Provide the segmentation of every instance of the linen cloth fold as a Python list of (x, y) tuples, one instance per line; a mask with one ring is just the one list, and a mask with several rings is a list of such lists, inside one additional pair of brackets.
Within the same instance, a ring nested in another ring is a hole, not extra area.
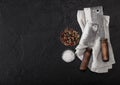
[(84, 53), (86, 48), (89, 47), (91, 47), (93, 49), (91, 58), (89, 62), (88, 67), (92, 72), (100, 73), (104, 73), (108, 72), (109, 69), (112, 69), (112, 64), (116, 63), (115, 62), (113, 51), (110, 40), (109, 29), (109, 25), (110, 17), (108, 16), (103, 15), (103, 20), (104, 26), (105, 36), (108, 40), (109, 54), (109, 61), (107, 62), (103, 62), (102, 60), (101, 45), (101, 41), (100, 43), (101, 35), (100, 37), (99, 32), (96, 26), (95, 28), (92, 22), (90, 22), (86, 21), (86, 17), (87, 18), (85, 14), (86, 11), (84, 10), (85, 11), (81, 10), (78, 10), (77, 15), (77, 20), (80, 26), (82, 31), (82, 35), (80, 41), (78, 45), (75, 49), (76, 49), (76, 52), (75, 53), (80, 60), (84, 59), (83, 58), (83, 53)]

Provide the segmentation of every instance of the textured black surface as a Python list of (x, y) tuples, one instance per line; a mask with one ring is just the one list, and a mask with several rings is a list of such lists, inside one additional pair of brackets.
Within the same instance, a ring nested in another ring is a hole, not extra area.
[[(120, 84), (119, 77), (120, 79), (120, 22), (120, 5), (119, 0), (0, 0), (0, 85), (40, 85), (51, 84), (60, 85), (64, 84), (69, 85), (77, 85), (75, 84), (84, 85), (106, 85), (116, 83)], [(113, 65), (113, 69), (108, 72), (110, 73), (104, 74), (99, 74), (93, 73), (88, 70), (86, 72), (82, 72), (79, 70), (79, 66), (81, 62), (80, 60), (76, 58), (74, 62), (70, 63), (66, 63), (61, 59), (61, 55), (64, 50), (69, 48), (75, 50), (74, 49), (75, 47), (70, 48), (71, 47), (66, 47), (61, 44), (59, 40), (59, 36), (61, 31), (67, 26), (73, 27), (79, 31), (81, 31), (78, 24), (76, 20), (76, 13), (78, 9), (82, 9), (85, 7), (93, 6), (97, 6), (98, 5), (102, 5), (104, 8), (104, 13), (111, 16), (110, 25), (110, 35), (111, 41), (113, 48), (116, 61), (116, 65)]]

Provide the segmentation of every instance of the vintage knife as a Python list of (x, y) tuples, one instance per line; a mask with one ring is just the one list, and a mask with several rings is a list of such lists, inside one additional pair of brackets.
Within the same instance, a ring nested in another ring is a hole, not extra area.
[[(81, 45), (83, 40), (84, 42), (83, 43), (88, 45), (88, 46), (85, 51), (83, 55), (83, 59), (80, 66), (80, 70), (85, 71), (87, 69), (92, 53), (92, 47), (94, 44), (95, 37), (97, 32), (98, 26), (97, 18), (97, 14), (96, 11), (97, 13), (99, 8), (99, 10), (103, 8), (101, 7), (92, 7), (90, 8), (84, 8), (86, 22), (86, 26), (87, 26), (88, 23), (90, 23), (90, 25), (88, 25), (88, 27), (85, 27), (84, 30), (86, 32), (83, 32), (84, 38), (82, 41), (82, 36), (81, 39), (81, 43), (80, 41)], [(101, 10), (100, 12), (102, 12)]]
[(102, 56), (102, 60), (105, 62), (109, 61), (109, 54), (108, 41), (106, 37), (105, 36), (104, 24), (103, 20), (103, 16), (102, 15), (98, 15), (99, 27), (99, 33), (101, 37), (101, 44)]

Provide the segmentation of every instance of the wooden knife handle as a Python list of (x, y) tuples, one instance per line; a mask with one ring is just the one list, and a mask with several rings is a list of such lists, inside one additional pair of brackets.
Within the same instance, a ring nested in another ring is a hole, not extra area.
[(88, 65), (92, 52), (92, 48), (86, 48), (86, 51), (84, 53), (83, 59), (80, 66), (80, 70), (85, 71), (87, 69)]
[(107, 39), (102, 39), (101, 45), (102, 43), (101, 47), (102, 45), (102, 60), (105, 62), (109, 61), (109, 54), (108, 41)]

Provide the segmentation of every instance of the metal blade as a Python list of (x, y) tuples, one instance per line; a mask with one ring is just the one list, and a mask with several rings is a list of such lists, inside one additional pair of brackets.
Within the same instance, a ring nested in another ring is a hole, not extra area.
[(101, 39), (104, 39), (105, 37), (105, 33), (103, 20), (103, 16), (100, 16), (98, 20), (99, 20), (100, 24), (99, 25), (99, 32)]

